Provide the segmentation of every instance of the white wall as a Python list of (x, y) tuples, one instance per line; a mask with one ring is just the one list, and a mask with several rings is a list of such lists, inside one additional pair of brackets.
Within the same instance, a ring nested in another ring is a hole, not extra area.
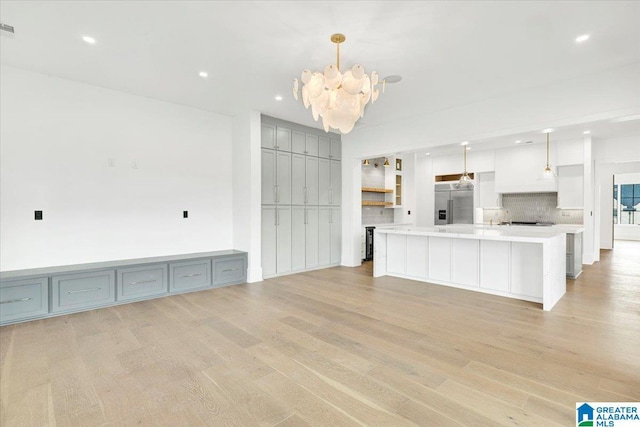
[[(232, 191), (232, 118), (225, 116), (3, 66), (0, 81), (0, 166), (0, 270), (5, 270), (182, 253), (188, 253), (231, 248), (233, 244)], [(44, 221), (34, 221), (34, 210), (44, 210)], [(189, 210), (189, 219), (182, 219), (182, 210)], [(114, 159), (114, 167), (108, 166), (108, 159)], [(132, 160), (138, 161), (138, 168), (132, 168)]]
[(262, 281), (261, 254), (261, 159), (260, 155), (261, 135), (261, 120), (260, 113), (255, 111), (248, 111), (233, 118), (233, 249), (248, 251), (248, 282)]

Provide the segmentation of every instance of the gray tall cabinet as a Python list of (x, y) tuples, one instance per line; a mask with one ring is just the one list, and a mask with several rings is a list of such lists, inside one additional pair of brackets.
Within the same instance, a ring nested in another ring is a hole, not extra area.
[(262, 115), (262, 268), (264, 278), (290, 273), (336, 265), (340, 264), (341, 252), (341, 214), (340, 210), (341, 196), (341, 144), (339, 135), (326, 134), (322, 131)]

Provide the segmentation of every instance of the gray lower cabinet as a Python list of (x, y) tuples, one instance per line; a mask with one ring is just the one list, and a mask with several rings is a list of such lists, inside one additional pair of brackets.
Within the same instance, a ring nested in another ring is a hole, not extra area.
[(49, 294), (48, 277), (25, 280), (19, 280), (0, 283), (0, 322), (14, 321), (47, 314), (49, 311)]
[(169, 264), (170, 278), (170, 292), (181, 292), (187, 290), (193, 290), (211, 286), (211, 259), (205, 259), (203, 260), (174, 263)]
[(577, 278), (582, 271), (582, 233), (566, 233), (566, 275), (570, 278)]
[(115, 270), (105, 270), (92, 272), (57, 276), (52, 276), (52, 312), (61, 312), (74, 310), (78, 310), (105, 305), (115, 302)]
[(234, 257), (236, 258), (222, 259), (213, 259), (213, 286), (216, 287), (234, 283), (240, 283), (246, 281), (246, 274), (247, 266), (245, 257)]
[(122, 301), (166, 294), (168, 291), (168, 268), (166, 264), (117, 269), (117, 300)]

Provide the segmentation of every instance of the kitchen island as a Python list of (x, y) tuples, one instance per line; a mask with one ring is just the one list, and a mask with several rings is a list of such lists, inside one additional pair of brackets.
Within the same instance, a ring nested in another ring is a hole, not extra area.
[(552, 229), (521, 229), (517, 227), (492, 227), (473, 225), (450, 225), (430, 227), (395, 227), (375, 230), (374, 265), (374, 278), (387, 275), (454, 287), (540, 303), (544, 310), (551, 310), (566, 292), (566, 233)]

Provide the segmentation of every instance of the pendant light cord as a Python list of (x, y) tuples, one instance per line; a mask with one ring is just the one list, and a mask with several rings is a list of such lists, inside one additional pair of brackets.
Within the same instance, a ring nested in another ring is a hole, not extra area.
[(549, 137), (549, 133), (547, 133), (547, 152), (547, 161), (546, 165), (548, 169), (550, 167), (549, 162), (549, 154), (550, 148)]

